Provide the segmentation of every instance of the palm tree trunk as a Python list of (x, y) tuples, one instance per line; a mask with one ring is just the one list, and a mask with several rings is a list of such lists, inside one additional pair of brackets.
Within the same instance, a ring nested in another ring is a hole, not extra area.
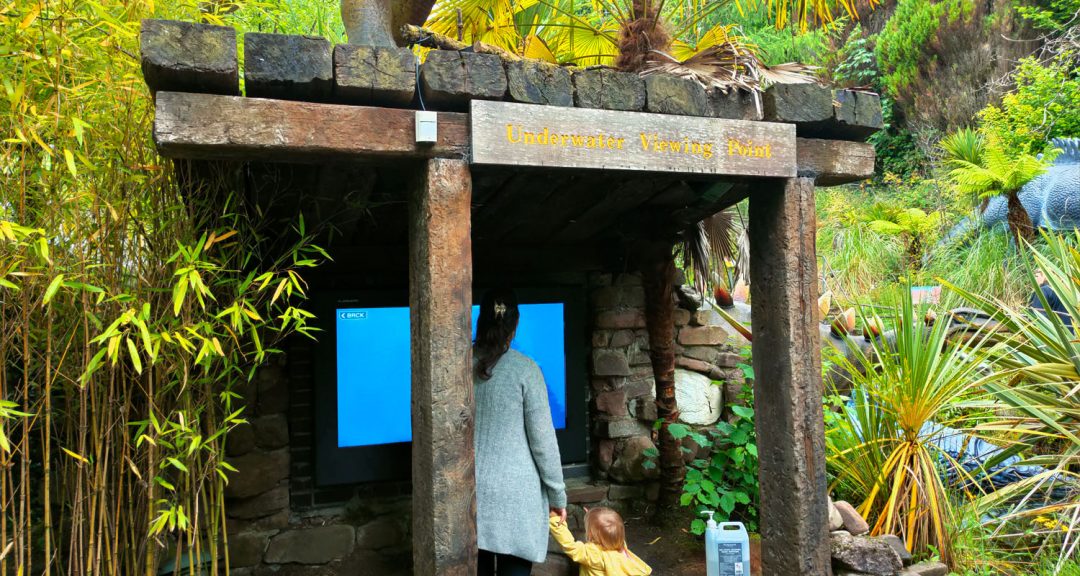
[(1029, 214), (1023, 206), (1018, 196), (1018, 192), (1011, 192), (1007, 195), (1008, 207), (1008, 211), (1007, 216), (1009, 228), (1014, 238), (1021, 239), (1027, 242), (1032, 242), (1035, 237), (1034, 226)]
[(660, 490), (657, 519), (664, 521), (677, 509), (684, 482), (685, 470), (679, 443), (670, 433), (668, 426), (678, 421), (679, 412), (675, 396), (674, 310), (672, 296), (672, 291), (675, 275), (673, 244), (661, 242), (653, 245), (648, 252), (642, 266), (646, 322), (650, 345), (650, 357), (654, 375), (657, 416), (663, 422), (659, 431), (659, 450)]

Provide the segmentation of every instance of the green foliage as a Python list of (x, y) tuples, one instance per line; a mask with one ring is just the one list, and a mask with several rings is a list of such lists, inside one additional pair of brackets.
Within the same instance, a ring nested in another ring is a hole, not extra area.
[(1074, 24), (1078, 13), (1080, 13), (1080, 0), (1042, 0), (1033, 4), (1015, 0), (1014, 7), (1018, 14), (1030, 22), (1038, 29), (1056, 32), (1064, 31), (1070, 24)]
[(939, 144), (945, 154), (944, 160), (947, 165), (958, 161), (971, 165), (982, 165), (985, 148), (984, 138), (977, 130), (969, 128), (963, 128), (942, 139)]
[(915, 133), (898, 125), (895, 116), (895, 100), (887, 94), (882, 94), (881, 99), (884, 125), (882, 129), (871, 136), (868, 141), (874, 146), (876, 155), (876, 174), (881, 175), (894, 174), (906, 179), (915, 175), (925, 175), (930, 162), (923, 150), (918, 145)]
[[(228, 16), (208, 11), (214, 4), (195, 1), (154, 2), (14, 0), (0, 9), (0, 190), (0, 440), (0, 497), (3, 501), (5, 545), (0, 552), (0, 573), (156, 574), (165, 554), (196, 569), (201, 557), (209, 559), (202, 574), (224, 573), (224, 485), (234, 468), (225, 461), (224, 442), (230, 430), (244, 423), (243, 392), (258, 367), (278, 353), (279, 340), (293, 334), (311, 335), (310, 316), (302, 307), (307, 289), (303, 275), (325, 258), (302, 218), (274, 222), (237, 187), (236, 168), (200, 166), (205, 187), (180, 189), (191, 164), (160, 159), (151, 140), (153, 101), (142, 80), (138, 58), (140, 20), (151, 16), (226, 23), (256, 4), (242, 3)], [(284, 14), (290, 7), (282, 0), (275, 9)]]
[(900, 0), (894, 13), (878, 37), (875, 51), (879, 67), (882, 71), (884, 84), (892, 96), (901, 95), (918, 77), (925, 62), (926, 46), (933, 42), (941, 25), (953, 23), (962, 18), (969, 18), (974, 8), (973, 0)]
[(994, 134), (984, 141), (977, 163), (958, 156), (946, 158), (946, 165), (951, 167), (949, 177), (960, 192), (981, 200), (1000, 195), (1012, 194), (1020, 190), (1022, 186), (1046, 170), (1050, 163), (1025, 152), (1011, 154)]
[[(845, 417), (835, 418), (826, 433), (828, 463), (836, 490), (860, 502), (859, 510), (872, 524), (871, 534), (902, 534), (909, 549), (916, 554), (927, 554), (933, 546), (948, 564), (953, 565), (952, 528), (957, 517), (951, 495), (955, 487), (945, 485), (938, 463), (945, 462), (958, 469), (961, 482), (971, 481), (950, 456), (935, 447), (928, 422), (963, 430), (971, 424), (971, 414), (987, 404), (982, 389), (982, 356), (977, 352), (987, 336), (975, 335), (966, 345), (947, 340), (948, 322), (937, 322), (930, 328), (917, 319), (910, 298), (904, 298), (895, 313), (895, 340), (872, 339), (869, 353), (854, 342), (849, 343), (851, 358), (837, 355), (834, 361), (850, 378), (852, 406)], [(837, 388), (848, 382), (836, 382)]]
[[(681, 502), (682, 506), (694, 506), (698, 511), (715, 510), (717, 521), (742, 521), (750, 531), (757, 531), (759, 490), (758, 479), (758, 454), (752, 404), (752, 388), (747, 384), (740, 393), (739, 400), (729, 406), (733, 416), (730, 422), (722, 420), (708, 430), (709, 438), (699, 434), (692, 437), (702, 447), (712, 447), (710, 458), (694, 460), (688, 467)], [(699, 519), (692, 522), (691, 531), (696, 534), (704, 533), (705, 523)]]
[(836, 55), (837, 64), (833, 66), (831, 71), (833, 79), (839, 84), (851, 86), (868, 86), (874, 84), (878, 77), (877, 64), (871, 39), (863, 36), (861, 25), (857, 23), (848, 34), (847, 38)]
[(989, 105), (979, 113), (980, 129), (985, 135), (996, 137), (1010, 154), (1037, 153), (1044, 151), (1050, 139), (1056, 137), (1071, 137), (1080, 135), (1080, 72), (1076, 65), (1075, 54), (1066, 53), (1046, 63), (1041, 63), (1033, 58), (1022, 59), (1013, 76), (1017, 87), (1002, 98), (1001, 105)]

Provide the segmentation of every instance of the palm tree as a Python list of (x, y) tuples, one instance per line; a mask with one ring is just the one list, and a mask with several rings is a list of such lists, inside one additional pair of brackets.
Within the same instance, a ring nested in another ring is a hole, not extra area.
[[(582, 66), (603, 65), (645, 74), (657, 71), (681, 74), (725, 88), (732, 85), (753, 90), (763, 81), (808, 81), (810, 68), (788, 64), (770, 68), (758, 60), (754, 47), (739, 36), (732, 25), (708, 25), (715, 10), (734, 1), (674, 0), (536, 0), (529, 2), (516, 2), (512, 0), (438, 0), (427, 21), (426, 29), (436, 34), (468, 44), (479, 43), (520, 56), (562, 64)], [(811, 23), (831, 20), (835, 11), (857, 16), (853, 0), (747, 0), (738, 5), (746, 9), (766, 8), (777, 26), (783, 28), (793, 24), (802, 29)]]
[(1049, 163), (1026, 152), (1008, 152), (998, 137), (990, 136), (983, 141), (969, 133), (948, 138), (941, 144), (948, 154), (945, 163), (952, 168), (948, 175), (961, 192), (971, 194), (984, 202), (996, 196), (1005, 196), (1008, 204), (1008, 226), (1013, 237), (1031, 242), (1035, 236), (1032, 220), (1019, 199), (1019, 192), (1024, 185), (1047, 169)]

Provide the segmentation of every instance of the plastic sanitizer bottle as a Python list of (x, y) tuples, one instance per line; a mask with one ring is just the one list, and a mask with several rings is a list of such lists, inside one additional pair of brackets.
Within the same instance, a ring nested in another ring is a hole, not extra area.
[(750, 576), (750, 562), (749, 537), (744, 525), (740, 522), (734, 522), (716, 523), (712, 517), (713, 512), (706, 512), (709, 516), (706, 532), (706, 554), (707, 576)]

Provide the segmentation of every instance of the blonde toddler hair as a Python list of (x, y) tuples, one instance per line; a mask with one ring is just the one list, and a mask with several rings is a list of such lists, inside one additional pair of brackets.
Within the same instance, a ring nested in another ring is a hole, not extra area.
[(586, 526), (586, 538), (588, 542), (593, 543), (605, 550), (621, 551), (626, 549), (624, 524), (622, 517), (613, 509), (600, 507), (591, 509), (587, 512), (585, 520)]

